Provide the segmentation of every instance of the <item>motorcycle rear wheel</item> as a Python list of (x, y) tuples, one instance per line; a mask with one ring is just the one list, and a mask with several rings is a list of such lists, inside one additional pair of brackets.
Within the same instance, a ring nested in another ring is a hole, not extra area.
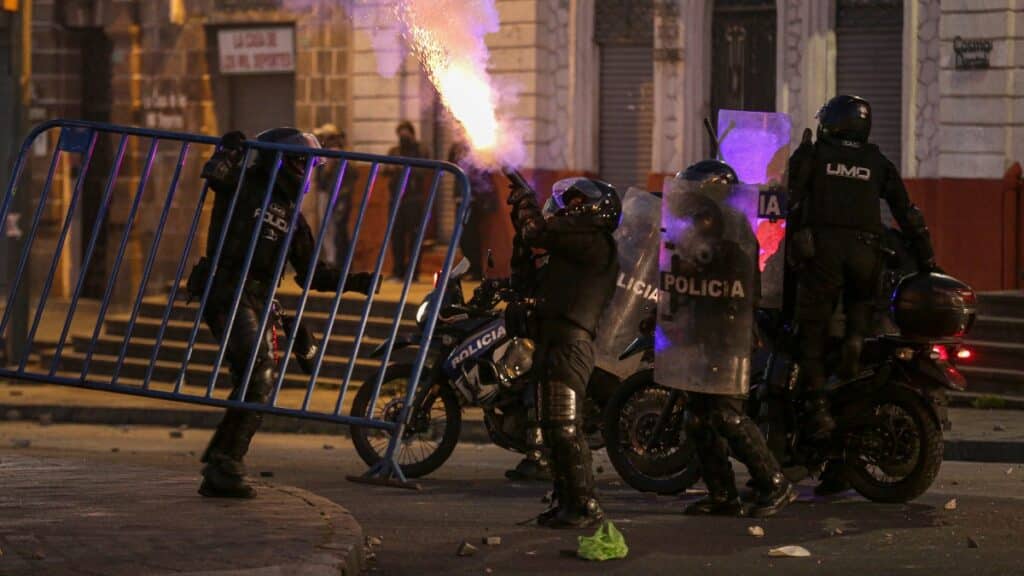
[(630, 486), (639, 491), (668, 495), (681, 493), (695, 484), (700, 477), (699, 464), (693, 444), (685, 437), (681, 411), (672, 417), (680, 419), (669, 424), (674, 436), (671, 441), (659, 441), (648, 447), (653, 430), (671, 391), (655, 384), (652, 370), (645, 370), (626, 379), (610, 398), (605, 410), (604, 432), (608, 457), (621, 478)]
[(892, 384), (874, 396), (867, 407), (846, 428), (847, 445), (844, 472), (849, 483), (858, 493), (872, 501), (887, 503), (903, 503), (915, 499), (928, 490), (938, 473), (943, 459), (943, 440), (941, 428), (929, 409), (918, 395), (905, 388)]
[[(442, 384), (431, 390), (421, 390), (429, 384), (421, 381), (421, 389), (416, 395), (422, 399), (424, 393), (429, 395), (425, 402), (419, 402), (420, 408), (413, 412), (396, 452), (396, 457), (403, 473), (408, 478), (418, 478), (428, 475), (444, 464), (451, 455), (459, 439), (461, 428), (461, 411), (457, 395), (450, 386)], [(403, 405), (409, 380), (412, 373), (412, 364), (400, 364), (387, 367), (372, 418), (378, 420), (397, 421)], [(361, 459), (369, 466), (377, 464), (386, 453), (391, 434), (384, 430), (352, 425), (351, 432), (353, 444)], [(373, 395), (373, 385), (378, 377), (379, 371), (366, 379), (366, 384), (360, 387), (353, 402), (352, 415), (359, 417), (371, 417), (369, 410)]]

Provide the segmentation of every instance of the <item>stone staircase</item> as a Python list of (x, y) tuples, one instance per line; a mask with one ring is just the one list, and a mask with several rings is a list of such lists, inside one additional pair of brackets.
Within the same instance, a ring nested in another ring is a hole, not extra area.
[(1001, 395), (1024, 399), (1024, 293), (1016, 291), (984, 293), (979, 295), (979, 316), (965, 344), (974, 352), (973, 359), (959, 364), (968, 381), (968, 392), (974, 394)]

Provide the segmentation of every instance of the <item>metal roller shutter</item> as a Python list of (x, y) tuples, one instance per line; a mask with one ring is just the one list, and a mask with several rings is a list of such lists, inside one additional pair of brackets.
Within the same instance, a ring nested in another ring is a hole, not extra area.
[(640, 45), (609, 43), (601, 46), (600, 83), (599, 168), (601, 177), (623, 192), (632, 185), (646, 186), (647, 177), (652, 165), (653, 97), (653, 49), (650, 44)]
[(901, 157), (902, 115), (903, 11), (902, 2), (898, 0), (840, 0), (837, 5), (836, 37), (837, 45), (837, 65), (836, 74), (837, 94), (853, 94), (867, 99), (872, 106), (873, 122), (871, 139), (889, 159), (899, 166)]

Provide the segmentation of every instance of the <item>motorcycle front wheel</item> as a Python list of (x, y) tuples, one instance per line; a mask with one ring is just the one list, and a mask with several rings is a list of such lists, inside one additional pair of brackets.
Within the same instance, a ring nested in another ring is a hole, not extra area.
[(855, 490), (869, 500), (886, 503), (904, 503), (919, 497), (930, 487), (939, 471), (943, 455), (943, 441), (941, 428), (929, 409), (918, 395), (907, 389), (891, 383), (889, 387), (872, 397), (868, 406), (843, 427), (846, 440), (845, 476)]
[[(613, 466), (624, 481), (636, 490), (668, 495), (681, 493), (696, 483), (700, 476), (699, 464), (692, 441), (687, 439), (683, 422), (685, 395), (657, 385), (654, 381), (653, 370), (644, 370), (626, 379), (610, 398), (605, 410), (605, 423), (604, 428), (607, 454)], [(664, 410), (674, 395), (675, 401), (661, 430), (657, 429)]]
[[(396, 451), (396, 458), (406, 478), (422, 477), (436, 470), (450, 457), (458, 441), (461, 428), (461, 411), (456, 393), (449, 385), (432, 386), (422, 381), (416, 396), (416, 404)], [(412, 364), (399, 364), (388, 366), (372, 416), (370, 406), (379, 371), (368, 378), (359, 389), (353, 402), (352, 415), (397, 423), (405, 402), (406, 393), (412, 372)], [(354, 425), (350, 427), (353, 444), (361, 459), (369, 466), (377, 464), (385, 455), (392, 435), (386, 430)]]

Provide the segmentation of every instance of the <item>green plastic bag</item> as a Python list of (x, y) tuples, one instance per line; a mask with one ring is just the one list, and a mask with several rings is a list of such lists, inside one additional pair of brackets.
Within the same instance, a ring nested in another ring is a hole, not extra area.
[(610, 521), (605, 521), (598, 529), (593, 536), (581, 536), (577, 538), (579, 543), (577, 553), (578, 557), (588, 560), (601, 561), (626, 558), (628, 551), (628, 547), (623, 536)]

